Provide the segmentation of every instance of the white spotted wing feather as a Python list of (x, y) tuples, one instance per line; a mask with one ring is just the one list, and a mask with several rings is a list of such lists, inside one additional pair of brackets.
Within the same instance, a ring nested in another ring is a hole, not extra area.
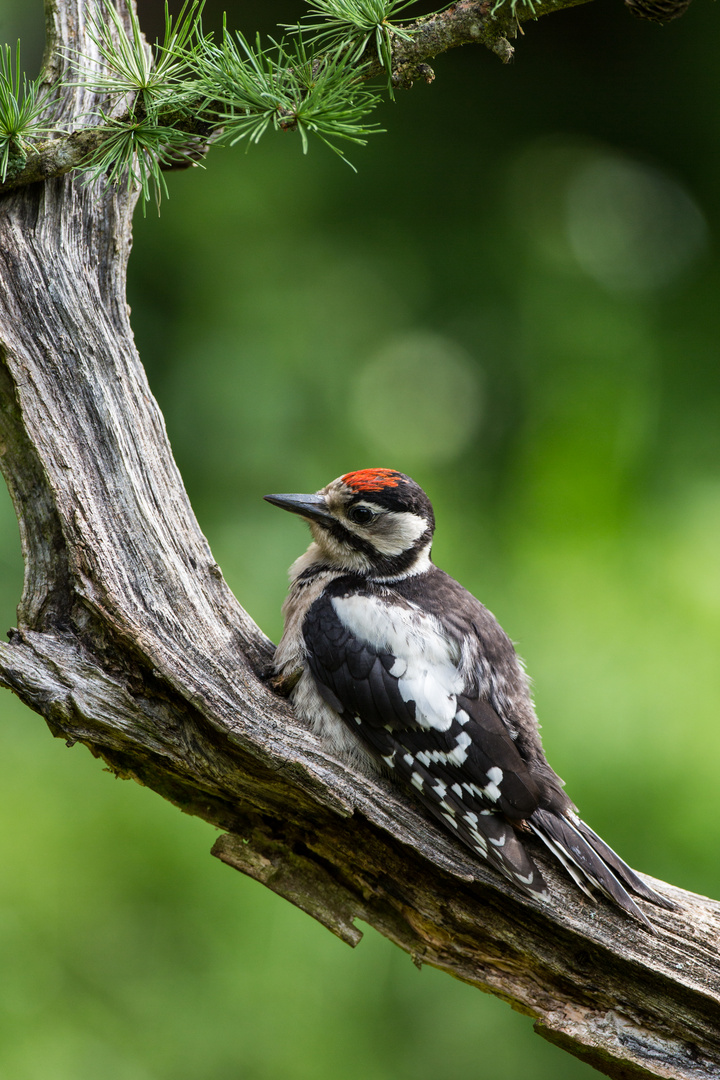
[(461, 670), (461, 650), (458, 643), (446, 634), (437, 618), (398, 598), (396, 603), (365, 590), (332, 588), (313, 604), (302, 626), (311, 674), (327, 703), (344, 717), (371, 751), (394, 776), (410, 786), (428, 810), (478, 854), (487, 859), (525, 889), (544, 896), (546, 885), (509, 822), (521, 823), (538, 805), (536, 787), (515, 745), (491, 704), (468, 692)]

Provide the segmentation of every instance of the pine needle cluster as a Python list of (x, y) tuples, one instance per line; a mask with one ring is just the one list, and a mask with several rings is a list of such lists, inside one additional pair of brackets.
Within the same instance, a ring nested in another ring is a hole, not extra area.
[(321, 48), (325, 45), (345, 51), (354, 63), (360, 60), (370, 47), (374, 49), (379, 61), (390, 75), (392, 66), (392, 37), (409, 41), (411, 34), (394, 20), (401, 11), (410, 7), (414, 0), (308, 0), (308, 5), (311, 10), (300, 25), (285, 27), (292, 33), (304, 33), (311, 35), (315, 47)]
[(366, 86), (367, 70), (379, 63), (391, 92), (392, 38), (407, 40), (410, 32), (394, 20), (413, 0), (308, 0), (309, 13), (298, 25), (286, 26), (286, 39), (250, 40), (224, 26), (219, 43), (203, 31), (201, 18), (204, 0), (187, 0), (174, 24), (166, 5), (164, 38), (151, 49), (146, 44), (130, 2), (126, 0), (129, 34), (110, 0), (96, 0), (89, 33), (98, 57), (94, 62), (83, 56), (74, 59), (77, 81), (108, 101), (100, 116), (107, 134), (86, 168), (91, 179), (105, 174), (113, 182), (139, 186), (146, 201), (154, 194), (157, 203), (167, 191), (163, 170), (185, 157), (196, 162), (199, 130), (205, 143), (255, 144), (270, 130), (297, 131), (305, 154), (313, 135), (346, 161), (343, 144), (365, 145), (368, 136), (382, 129), (366, 119), (380, 101), (381, 93)]
[[(102, 100), (91, 125), (98, 137), (97, 148), (82, 166), (89, 180), (107, 177), (112, 183), (140, 189), (145, 203), (154, 195), (158, 204), (167, 190), (164, 173), (169, 167), (200, 162), (209, 144), (256, 144), (268, 130), (297, 131), (304, 154), (314, 136), (346, 161), (344, 145), (361, 145), (382, 128), (367, 118), (381, 101), (381, 87), (369, 88), (368, 79), (379, 72), (392, 97), (393, 44), (411, 39), (415, 23), (397, 21), (414, 0), (306, 0), (308, 11), (300, 23), (284, 27), (286, 38), (251, 41), (224, 26), (218, 41), (202, 30), (203, 0), (186, 0), (174, 21), (165, 2), (165, 35), (151, 47), (145, 42), (131, 0), (89, 0), (88, 54), (71, 54), (73, 86), (82, 86)], [(0, 49), (0, 183), (24, 164), (28, 154), (46, 135), (64, 135), (49, 118), (55, 89), (20, 75), (19, 44), (15, 64), (9, 45)]]
[(100, 60), (93, 61), (82, 55), (73, 60), (78, 83), (108, 98), (108, 107), (98, 111), (107, 135), (85, 166), (89, 181), (105, 174), (112, 183), (125, 183), (128, 189), (140, 186), (145, 204), (153, 193), (158, 207), (162, 196), (168, 194), (163, 169), (185, 158), (192, 160), (193, 142), (183, 125), (198, 94), (194, 72), (200, 54), (202, 2), (186, 0), (174, 24), (166, 4), (164, 38), (151, 49), (144, 40), (137, 17), (130, 3), (126, 0), (131, 31), (127, 34), (116, 8), (107, 0), (91, 11), (88, 34)]
[(29, 83), (24, 73), (21, 78), (20, 53), (20, 44), (18, 40), (14, 64), (12, 48), (7, 44), (0, 47), (0, 182), (5, 183), (10, 165), (22, 165), (37, 141), (56, 128), (43, 119), (49, 103), (49, 90), (41, 86), (41, 76)]
[(271, 39), (269, 47), (264, 47), (258, 36), (253, 46), (239, 33), (232, 35), (225, 32), (220, 47), (207, 42), (202, 62), (203, 88), (221, 127), (220, 140), (233, 145), (244, 139), (256, 144), (268, 129), (299, 132), (304, 153), (308, 151), (309, 135), (314, 134), (339, 155), (344, 153), (335, 140), (341, 139), (363, 145), (376, 126), (365, 123), (365, 118), (379, 102), (380, 95), (365, 88), (358, 76), (351, 55), (338, 47), (321, 53), (308, 49), (300, 36), (289, 45)]

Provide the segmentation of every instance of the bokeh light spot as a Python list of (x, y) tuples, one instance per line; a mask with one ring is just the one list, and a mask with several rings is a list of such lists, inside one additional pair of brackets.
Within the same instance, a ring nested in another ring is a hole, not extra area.
[(361, 369), (354, 383), (353, 418), (359, 430), (372, 447), (408, 463), (440, 463), (453, 460), (464, 450), (476, 431), (480, 417), (481, 399), (479, 373), (468, 353), (454, 341), (437, 334), (415, 332), (388, 341)]
[(614, 292), (650, 292), (671, 284), (691, 268), (707, 245), (707, 226), (700, 208), (684, 188), (661, 171), (613, 154), (597, 154), (579, 166), (569, 180), (566, 201), (566, 226), (569, 243), (579, 265), (603, 287)]

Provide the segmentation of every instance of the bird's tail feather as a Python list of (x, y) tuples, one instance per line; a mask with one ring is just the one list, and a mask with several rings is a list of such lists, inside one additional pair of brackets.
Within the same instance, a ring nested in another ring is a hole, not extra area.
[[(477, 844), (477, 839), (486, 847), (485, 858), (526, 893), (546, 901), (550, 899), (546, 884), (538, 868), (531, 858), (518, 837), (513, 826), (497, 815), (479, 815), (474, 833), (476, 840), (476, 850), (482, 850)], [(461, 834), (467, 844), (467, 838)]]
[(528, 823), (530, 827), (552, 853), (565, 869), (568, 874), (584, 894), (594, 901), (595, 898), (586, 884), (586, 879), (580, 871), (569, 858), (565, 849), (548, 831), (541, 830), (531, 819)]
[(630, 868), (594, 831), (581, 820), (574, 822), (576, 828), (617, 877), (628, 887), (639, 896), (661, 907), (671, 910), (676, 910), (676, 904), (659, 894), (644, 882), (635, 871)]
[(609, 846), (578, 818), (571, 819), (539, 808), (532, 814), (527, 823), (559, 860), (573, 879), (587, 895), (591, 895), (584, 882), (583, 877), (602, 891), (631, 916), (647, 928), (652, 929), (651, 925), (627, 890), (631, 890), (643, 898), (663, 907), (670, 908), (675, 906), (649, 887), (638, 876)]

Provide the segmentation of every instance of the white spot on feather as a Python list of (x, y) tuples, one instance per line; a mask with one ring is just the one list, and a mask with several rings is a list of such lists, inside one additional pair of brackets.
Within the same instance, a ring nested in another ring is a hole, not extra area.
[(515, 873), (514, 875), (517, 881), (523, 884), (530, 885), (534, 878), (534, 872), (531, 872), (529, 875), (525, 876)]
[(470, 832), (471, 837), (476, 847), (483, 855), (487, 854), (487, 840), (475, 830), (471, 829)]
[(418, 790), (422, 790), (423, 786), (423, 778), (419, 772), (413, 772), (411, 776), (411, 782)]
[(472, 741), (469, 735), (465, 732), (460, 732), (456, 740), (456, 746), (448, 755), (448, 761), (461, 766), (466, 760), (468, 755), (467, 751)]

